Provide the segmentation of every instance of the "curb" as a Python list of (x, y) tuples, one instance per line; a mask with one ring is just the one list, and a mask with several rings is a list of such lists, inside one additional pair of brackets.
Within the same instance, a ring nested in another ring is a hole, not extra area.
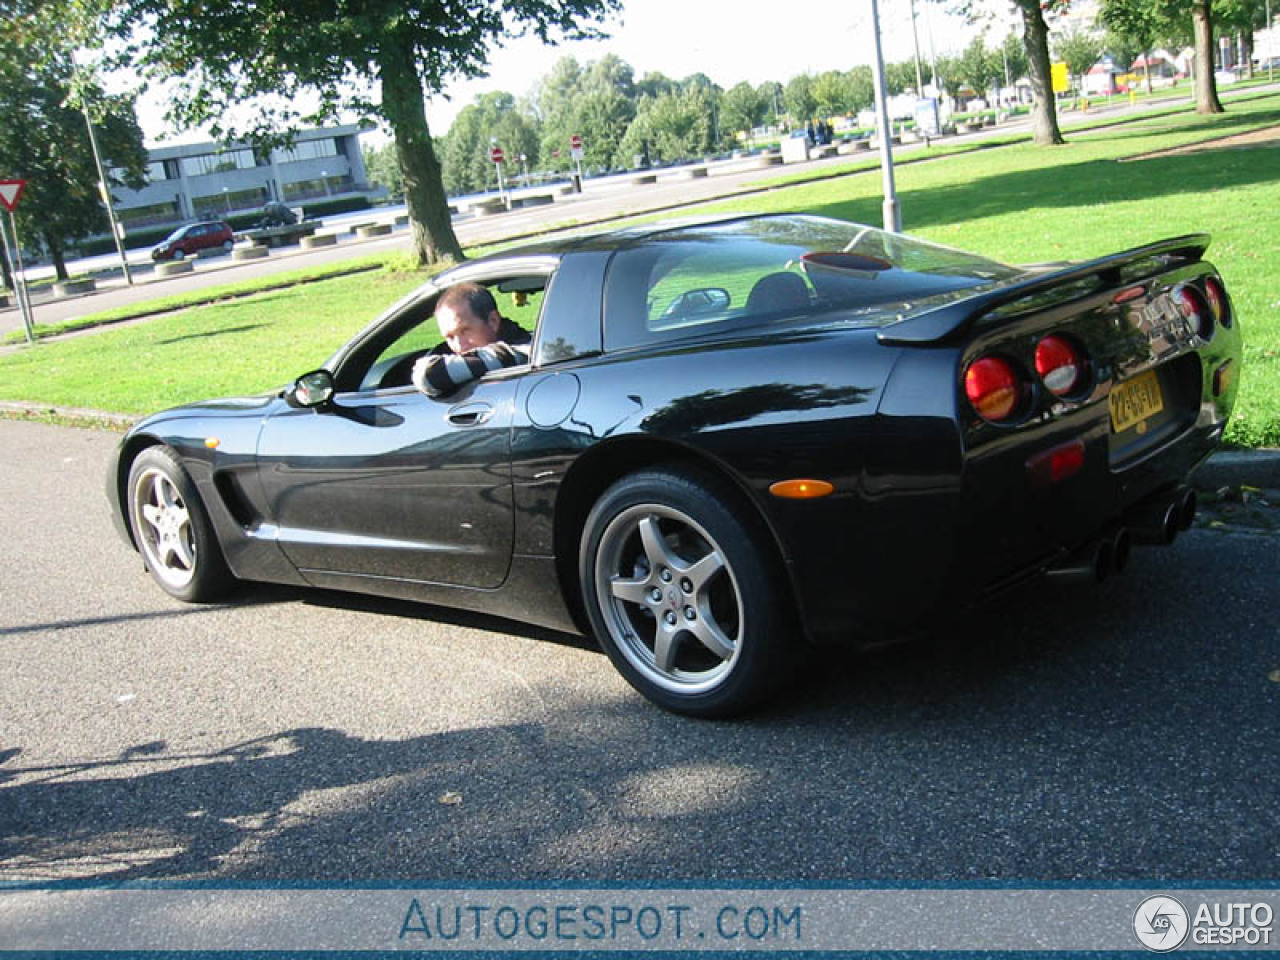
[(1192, 474), (1193, 484), (1202, 489), (1248, 486), (1259, 488), (1280, 489), (1280, 449), (1266, 448), (1252, 451), (1217, 451)]

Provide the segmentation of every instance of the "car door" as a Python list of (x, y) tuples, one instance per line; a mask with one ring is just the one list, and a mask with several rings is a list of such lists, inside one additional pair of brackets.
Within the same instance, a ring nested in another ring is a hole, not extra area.
[(513, 516), (509, 445), (513, 405), (519, 371), (481, 381), (446, 399), (430, 399), (412, 387), (340, 393), (324, 409), (287, 410), (268, 419), (260, 435), (258, 450), (259, 471), (282, 549), (298, 570), (494, 588), (505, 579), (511, 556)]
[[(494, 371), (445, 398), (429, 398), (408, 384), (412, 361), (440, 342), (433, 314), (435, 298), (449, 278), (408, 298), (354, 340), (332, 362), (337, 391), (331, 402), (314, 409), (285, 409), (265, 422), (258, 445), (259, 472), (282, 550), (300, 570), (358, 577), (378, 577), (485, 588), (501, 585), (509, 568), (515, 533), (510, 449), (513, 414), (518, 387), (531, 368), (524, 366)], [(501, 298), (503, 314), (530, 329), (537, 326), (544, 289), (556, 262), (539, 261), (505, 269), (464, 267), (450, 273), (485, 284)]]

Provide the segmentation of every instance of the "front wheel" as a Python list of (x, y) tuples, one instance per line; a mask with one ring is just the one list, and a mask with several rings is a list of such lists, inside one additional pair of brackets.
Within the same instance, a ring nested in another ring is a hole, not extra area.
[(637, 472), (618, 481), (605, 492), (588, 515), (581, 542), (579, 572), (585, 606), (600, 643), (628, 682), (653, 702), (675, 712), (704, 717), (723, 717), (739, 713), (759, 702), (781, 676), (791, 619), (783, 575), (762, 532), (734, 512), (735, 494), (707, 476), (681, 469)]
[(210, 521), (193, 483), (172, 452), (167, 447), (150, 447), (140, 453), (131, 466), (128, 483), (128, 511), (135, 542), (152, 577), (170, 595), (188, 602), (211, 601), (226, 590), (232, 578), (215, 537)]

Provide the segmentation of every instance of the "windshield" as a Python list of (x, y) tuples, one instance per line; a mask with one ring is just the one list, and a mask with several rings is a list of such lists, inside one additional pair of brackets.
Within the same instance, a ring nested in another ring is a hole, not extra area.
[(613, 348), (826, 315), (865, 325), (882, 325), (921, 308), (963, 296), (974, 289), (1020, 276), (1021, 271), (992, 260), (863, 225), (819, 217), (781, 215), (676, 229), (644, 237), (614, 256), (606, 283), (606, 344)]

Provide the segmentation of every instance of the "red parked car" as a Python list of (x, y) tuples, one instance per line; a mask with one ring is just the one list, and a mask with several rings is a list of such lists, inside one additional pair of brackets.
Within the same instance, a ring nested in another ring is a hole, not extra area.
[(206, 221), (187, 225), (177, 229), (162, 242), (152, 249), (151, 256), (153, 260), (179, 260), (205, 249), (220, 248), (227, 252), (231, 250), (234, 238), (233, 232), (229, 225), (222, 221)]

